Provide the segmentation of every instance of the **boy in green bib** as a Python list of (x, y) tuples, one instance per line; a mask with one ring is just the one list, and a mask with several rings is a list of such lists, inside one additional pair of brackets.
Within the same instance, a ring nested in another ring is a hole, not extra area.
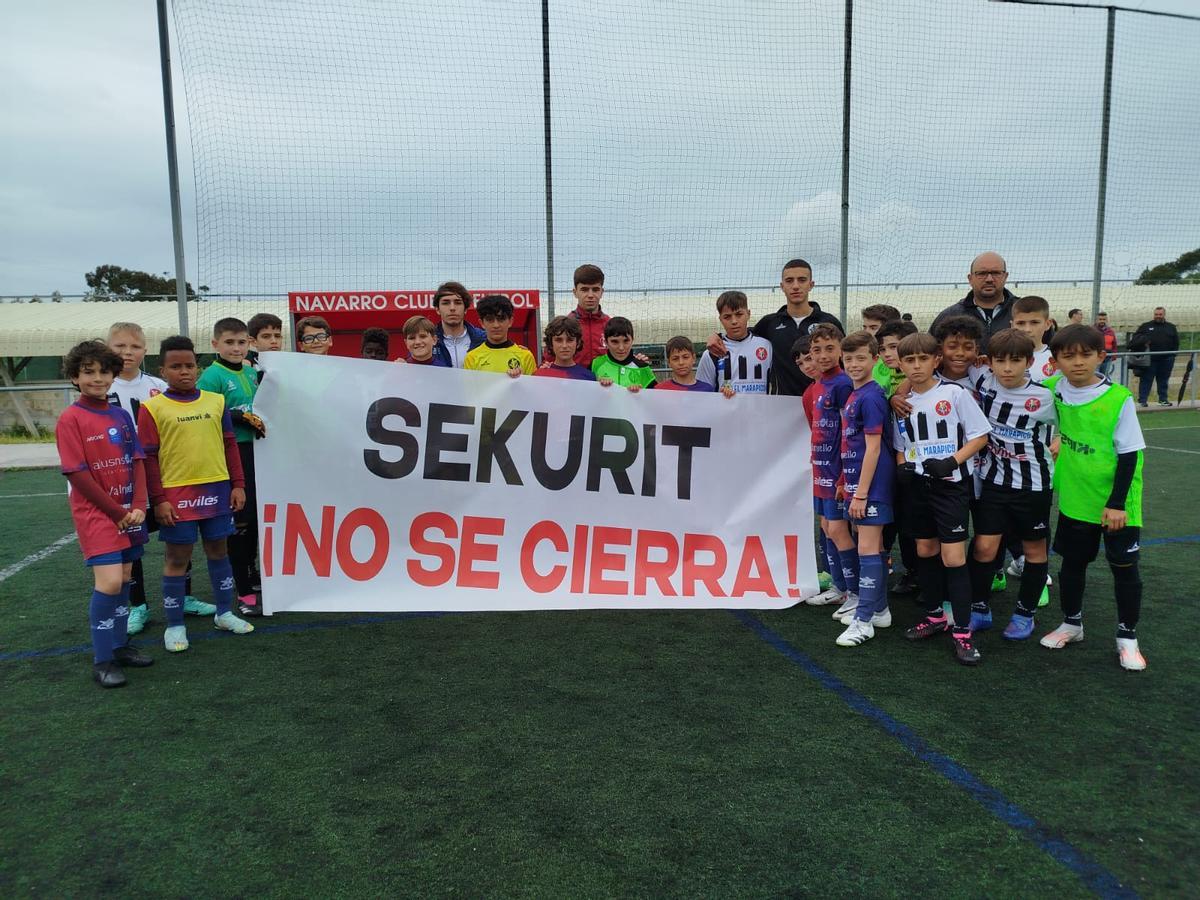
[(1105, 356), (1103, 334), (1091, 326), (1075, 324), (1057, 331), (1049, 346), (1061, 376), (1053, 385), (1061, 442), (1052, 482), (1059, 495), (1059, 514), (1052, 546), (1062, 559), (1060, 574), (1060, 597), (1065, 622), (1041, 639), (1041, 645), (1056, 650), (1083, 639), (1082, 609), (1087, 567), (1096, 557), (1102, 540), (1113, 577), (1118, 617), (1116, 644), (1121, 667), (1138, 672), (1147, 666), (1138, 646), (1136, 627), (1140, 612), (1142, 585), (1138, 566), (1140, 528), (1142, 524), (1142, 475), (1144, 440), (1130, 391), (1096, 373)]
[(255, 590), (255, 573), (258, 548), (258, 536), (253, 447), (255, 438), (266, 435), (262, 420), (253, 414), (252, 407), (258, 384), (258, 373), (246, 359), (251, 345), (247, 325), (237, 318), (222, 318), (214, 324), (212, 344), (218, 358), (201, 374), (197, 384), (198, 389), (223, 395), (232, 420), (245, 480), (246, 503), (234, 518), (236, 531), (227, 541), (238, 597), (238, 610), (244, 616), (261, 616), (261, 605)]

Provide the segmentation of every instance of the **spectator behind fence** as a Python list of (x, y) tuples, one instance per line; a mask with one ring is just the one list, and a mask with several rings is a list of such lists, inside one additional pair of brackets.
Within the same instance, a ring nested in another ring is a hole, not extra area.
[(1152, 320), (1142, 323), (1131, 338), (1128, 346), (1131, 351), (1145, 351), (1163, 354), (1150, 356), (1146, 367), (1141, 369), (1139, 383), (1139, 405), (1147, 408), (1152, 381), (1157, 383), (1158, 402), (1160, 406), (1172, 406), (1168, 394), (1168, 384), (1175, 362), (1174, 351), (1178, 350), (1180, 345), (1178, 333), (1175, 325), (1167, 321), (1164, 307), (1157, 307), (1154, 311)]
[(991, 334), (1011, 327), (1011, 310), (1016, 298), (1005, 286), (1008, 275), (1004, 259), (996, 252), (986, 252), (976, 257), (972, 262), (968, 279), (972, 291), (961, 300), (939, 313), (928, 330), (932, 334), (943, 321), (952, 317), (966, 315), (980, 320), (983, 326), (983, 334), (979, 349), (981, 353), (986, 353), (987, 343)]
[(1101, 311), (1097, 315), (1095, 326), (1104, 337), (1105, 359), (1101, 362), (1098, 372), (1103, 377), (1109, 377), (1114, 363), (1114, 355), (1117, 350), (1117, 337), (1115, 332), (1109, 324), (1107, 312)]

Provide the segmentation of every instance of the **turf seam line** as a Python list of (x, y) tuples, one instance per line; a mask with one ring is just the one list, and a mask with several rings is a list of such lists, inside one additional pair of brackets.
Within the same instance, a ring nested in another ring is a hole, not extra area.
[[(430, 611), (426, 612), (403, 612), (379, 614), (346, 619), (288, 624), (256, 625), (254, 634), (275, 634), (292, 633), (352, 626), (378, 624), (422, 618), (436, 618), (452, 614), (447, 612)], [(0, 662), (56, 657), (93, 651), (92, 644), (35, 650), (0, 652)], [(222, 639), (235, 637), (229, 632), (214, 629), (188, 633), (189, 643), (214, 639)], [(161, 647), (161, 641), (155, 637), (129, 641), (130, 645), (136, 647)]]
[(1033, 817), (951, 758), (933, 749), (923, 738), (817, 663), (748, 611), (735, 609), (731, 614), (758, 637), (857, 712), (894, 738), (910, 753), (970, 796), (1000, 821), (1023, 834), (1056, 861), (1076, 874), (1091, 891), (1104, 898), (1133, 898), (1138, 896), (1133, 890), (1125, 886), (1102, 865), (1062, 838), (1053, 835)]
[(26, 568), (53, 554), (67, 544), (75, 541), (76, 536), (74, 531), (65, 535), (49, 545), (33, 553), (0, 571), (0, 583), (17, 574)]

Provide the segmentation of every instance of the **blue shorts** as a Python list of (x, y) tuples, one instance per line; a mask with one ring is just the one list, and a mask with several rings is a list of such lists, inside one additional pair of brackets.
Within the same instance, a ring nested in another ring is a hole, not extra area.
[(813, 501), (814, 513), (818, 516), (823, 516), (826, 520), (835, 521), (846, 519), (844, 501), (831, 498), (820, 498), (814, 496)]
[(857, 525), (882, 526), (894, 523), (894, 512), (891, 504), (873, 500), (866, 500), (866, 515), (861, 518), (854, 518), (849, 513), (849, 503), (845, 504), (847, 511), (845, 517), (850, 522)]
[(145, 544), (138, 544), (120, 550), (94, 556), (86, 559), (85, 564), (89, 566), (110, 565), (126, 563), (131, 563), (144, 557)]
[(194, 545), (198, 536), (204, 540), (215, 540), (225, 538), (235, 533), (235, 527), (232, 514), (224, 514), (205, 519), (179, 522), (172, 526), (160, 525), (158, 532), (160, 541), (167, 543), (181, 545)]

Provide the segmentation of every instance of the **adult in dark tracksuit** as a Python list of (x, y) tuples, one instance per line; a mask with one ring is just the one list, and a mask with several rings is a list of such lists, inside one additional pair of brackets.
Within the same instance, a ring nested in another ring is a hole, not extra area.
[(992, 334), (1011, 327), (1012, 305), (1017, 298), (1005, 286), (1008, 274), (1005, 261), (998, 253), (988, 252), (979, 255), (972, 262), (968, 278), (972, 290), (961, 300), (939, 313), (929, 328), (931, 334), (944, 319), (964, 315), (980, 319), (983, 329), (983, 338), (979, 349), (980, 353), (986, 353), (987, 343)]
[[(1129, 341), (1128, 348), (1132, 351), (1148, 351), (1152, 352), (1178, 351), (1180, 344), (1177, 327), (1166, 320), (1165, 308), (1157, 307), (1154, 311), (1152, 320), (1141, 324)], [(1139, 382), (1139, 402), (1142, 407), (1147, 407), (1152, 381), (1157, 383), (1158, 404), (1162, 406), (1171, 406), (1168, 393), (1168, 384), (1176, 359), (1174, 353), (1166, 354), (1160, 356), (1152, 355), (1149, 359), (1149, 366), (1142, 370)]]

